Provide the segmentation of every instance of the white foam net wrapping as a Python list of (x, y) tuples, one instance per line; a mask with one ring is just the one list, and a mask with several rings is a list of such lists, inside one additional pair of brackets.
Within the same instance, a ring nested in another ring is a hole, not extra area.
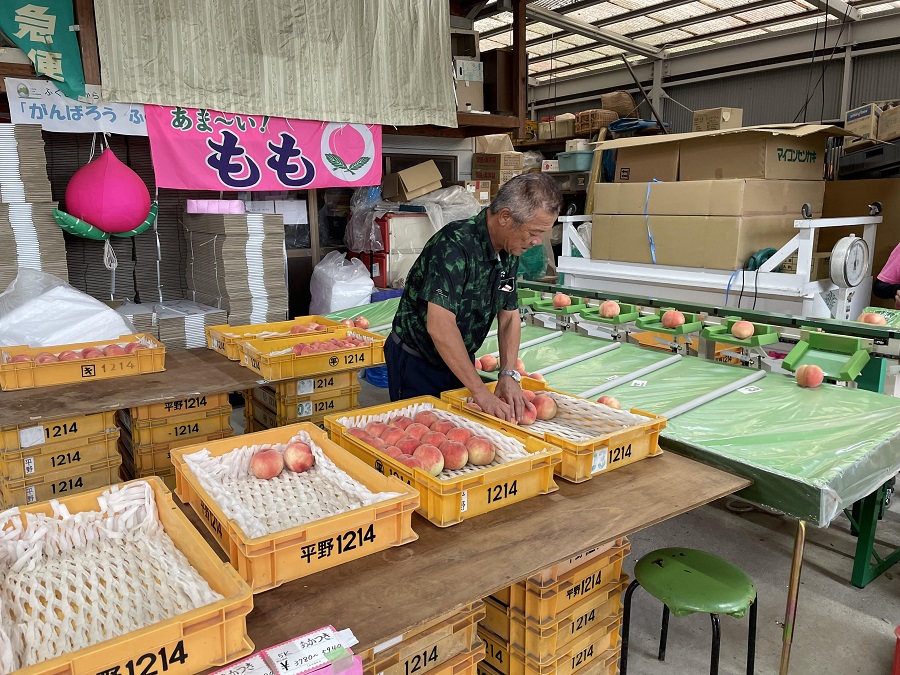
[[(297, 473), (286, 469), (278, 476), (269, 480), (258, 479), (250, 473), (250, 459), (264, 446), (258, 445), (244, 446), (214, 458), (207, 449), (184, 456), (185, 463), (204, 489), (229, 519), (234, 519), (249, 538), (256, 538), (398, 497), (399, 493), (388, 492), (374, 493), (361, 483), (336, 466), (307, 433), (301, 431), (291, 439), (309, 444), (315, 458), (315, 465), (307, 472)], [(267, 445), (283, 455), (288, 443)]]
[[(615, 409), (600, 403), (547, 391), (541, 393), (554, 399), (558, 407), (557, 415), (550, 420), (538, 420), (522, 429), (540, 435), (547, 433), (575, 442), (584, 442), (632, 427), (653, 421), (653, 418), (638, 415), (625, 410)], [(472, 397), (466, 402), (473, 402)]]
[(363, 427), (372, 422), (389, 423), (394, 417), (401, 416), (414, 417), (418, 412), (431, 411), (440, 419), (446, 419), (476, 435), (484, 437), (491, 441), (495, 449), (495, 459), (490, 465), (480, 466), (468, 464), (458, 470), (444, 470), (435, 477), (440, 480), (450, 480), (491, 467), (532, 456), (525, 448), (524, 444), (518, 440), (507, 436), (493, 429), (451, 412), (437, 409), (430, 403), (421, 403), (375, 415), (341, 417), (336, 421), (347, 428)]
[(98, 510), (70, 514), (65, 506), (53, 500), (54, 516), (21, 514), (17, 507), (0, 513), (0, 675), (82, 649), (177, 616), (221, 599), (174, 544), (159, 521), (153, 490), (146, 482), (135, 482), (105, 491), (98, 500)]

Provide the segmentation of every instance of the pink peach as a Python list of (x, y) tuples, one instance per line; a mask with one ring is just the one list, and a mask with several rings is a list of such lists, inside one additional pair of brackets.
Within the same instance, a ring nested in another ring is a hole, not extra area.
[(440, 474), (444, 467), (444, 458), (439, 449), (433, 445), (423, 444), (414, 450), (413, 457), (421, 462), (425, 471), (434, 476)]
[(824, 373), (820, 367), (815, 365), (800, 365), (795, 372), (795, 377), (798, 385), (807, 388), (815, 388), (822, 384), (824, 380)]
[(433, 431), (430, 431), (421, 437), (422, 444), (428, 444), (436, 446), (434, 447), (439, 447), (443, 442), (447, 440), (446, 436), (442, 433)]
[(351, 436), (358, 438), (364, 441), (368, 440), (370, 436), (363, 428), (359, 427), (355, 427), (348, 429), (346, 433)]
[(887, 321), (885, 317), (878, 313), (872, 312), (861, 314), (857, 321), (874, 325), (886, 325)]
[(496, 357), (490, 354), (487, 354), (480, 357), (481, 369), (485, 372), (492, 372), (497, 369), (498, 361)]
[(620, 402), (615, 397), (609, 396), (602, 396), (596, 400), (597, 402), (611, 408), (617, 409), (621, 409)]
[(423, 469), (423, 465), (421, 461), (413, 456), (405, 455), (401, 455), (396, 458), (399, 462), (410, 468), (414, 468)]
[(554, 418), (558, 411), (558, 407), (556, 401), (546, 394), (537, 394), (532, 403), (535, 408), (536, 418), (542, 420), (549, 420)]
[(523, 390), (523, 394), (525, 398), (528, 402), (533, 402), (534, 399), (536, 395), (534, 391), (525, 389), (527, 390)]
[(131, 342), (126, 345), (124, 349), (126, 354), (132, 354), (133, 352), (146, 349), (146, 346), (138, 342)]
[(428, 411), (421, 411), (413, 417), (414, 422), (418, 423), (430, 428), (430, 426), (438, 420), (438, 416), (434, 412)]
[(662, 316), (661, 323), (664, 328), (671, 329), (684, 325), (685, 321), (684, 313), (676, 310), (667, 310)]
[(464, 444), (472, 437), (472, 433), (467, 429), (460, 427), (456, 427), (447, 432), (446, 436), (448, 441), (460, 443)]
[(536, 421), (537, 417), (536, 411), (533, 407), (529, 411), (528, 407), (524, 410), (521, 416), (518, 420), (519, 425), (528, 425), (532, 424)]
[(383, 439), (379, 438), (374, 438), (370, 437), (366, 442), (371, 446), (376, 447), (374, 448), (382, 449), (388, 446), (388, 445)]
[(291, 327), (290, 332), (292, 334), (297, 334), (306, 333), (311, 330), (305, 325), (296, 325)]
[(738, 339), (746, 339), (754, 335), (755, 329), (751, 322), (741, 320), (734, 323), (731, 328), (731, 335)]
[(355, 321), (355, 327), (362, 329), (367, 329), (370, 327), (370, 323), (368, 319), (364, 316), (358, 316)]
[(102, 351), (96, 348), (93, 348), (88, 350), (83, 350), (82, 355), (83, 359), (89, 359), (102, 358), (106, 355)]
[(604, 318), (614, 318), (620, 315), (621, 309), (619, 305), (616, 301), (609, 300), (602, 303), (599, 308), (600, 315)]
[(104, 356), (121, 356), (125, 354), (125, 350), (121, 346), (116, 344), (109, 345), (103, 349)]
[(483, 412), (483, 409), (476, 403), (472, 401), (465, 403), (465, 407), (474, 411), (481, 412)]
[(394, 427), (390, 427), (384, 431), (380, 437), (388, 445), (397, 445), (398, 442), (406, 436), (405, 432), (401, 429)]
[(77, 353), (71, 350), (66, 350), (59, 353), (57, 357), (58, 361), (64, 362), (65, 361), (80, 360), (81, 356)]
[(10, 361), (12, 363), (27, 362), (31, 362), (32, 358), (26, 354), (20, 354), (11, 358)]
[(383, 449), (384, 453), (392, 457), (396, 458), (404, 454), (398, 447), (394, 446), (388, 446)]
[(284, 464), (289, 470), (299, 473), (305, 472), (314, 466), (315, 462), (315, 458), (309, 445), (299, 441), (295, 441), (288, 444), (283, 456)]
[(272, 448), (264, 448), (256, 453), (251, 459), (250, 464), (250, 469), (254, 476), (259, 479), (269, 480), (280, 475), (284, 467), (284, 462), (281, 455)]
[(450, 440), (443, 443), (440, 447), (440, 452), (442, 453), (444, 462), (444, 468), (448, 470), (458, 470), (463, 468), (468, 461), (468, 451), (466, 447), (463, 443)]
[(423, 424), (415, 422), (408, 426), (405, 430), (407, 435), (413, 438), (417, 439), (421, 439), (425, 434), (429, 433), (429, 427)]
[(356, 327), (354, 321), (351, 319), (342, 319), (340, 323), (349, 328), (354, 328)]
[(474, 366), (476, 370), (483, 370), (482, 363), (480, 358), (475, 358), (474, 362)]
[(567, 294), (561, 293), (557, 293), (553, 298), (553, 307), (558, 308), (566, 307), (571, 305), (571, 298)]
[(400, 429), (405, 430), (413, 423), (412, 419), (406, 416), (400, 415), (392, 418), (389, 424)]
[(380, 438), (383, 433), (388, 429), (388, 425), (381, 422), (373, 422), (368, 424), (365, 428), (366, 432), (371, 436), (376, 438)]
[(453, 429), (457, 426), (449, 420), (444, 419), (440, 419), (430, 426), (430, 430), (441, 433), (445, 435), (452, 429)]
[(495, 450), (492, 442), (488, 439), (481, 436), (473, 436), (466, 444), (468, 455), (468, 463), (478, 466), (488, 465), (493, 462), (495, 455)]
[(420, 440), (411, 437), (407, 437), (398, 441), (396, 445), (400, 450), (404, 454), (412, 455), (416, 449), (422, 444)]
[(34, 360), (36, 364), (41, 364), (57, 362), (58, 358), (54, 355), (48, 352), (44, 352), (35, 356)]

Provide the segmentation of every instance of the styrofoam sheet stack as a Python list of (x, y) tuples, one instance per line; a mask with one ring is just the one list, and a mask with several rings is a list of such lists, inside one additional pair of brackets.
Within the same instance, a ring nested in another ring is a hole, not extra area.
[(187, 246), (186, 282), (191, 298), (197, 302), (226, 309), (232, 325), (258, 323), (285, 320), (287, 312), (287, 291), (285, 273), (284, 233), (283, 218), (279, 215), (247, 214), (185, 214), (183, 221)]
[(43, 140), (39, 126), (0, 124), (0, 240), (8, 245), (0, 247), (0, 293), (15, 279), (17, 268), (23, 267), (41, 270), (64, 280), (68, 280), (65, 243), (62, 233), (52, 217), (52, 211), (57, 205), (52, 200)]
[(223, 309), (205, 305), (189, 300), (179, 300), (159, 303), (155, 306), (160, 339), (169, 348), (203, 348), (207, 347), (206, 336), (206, 327), (227, 323), (227, 312)]

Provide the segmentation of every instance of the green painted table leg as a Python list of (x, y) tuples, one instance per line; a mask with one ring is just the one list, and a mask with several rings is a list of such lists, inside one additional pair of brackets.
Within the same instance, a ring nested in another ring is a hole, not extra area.
[(856, 380), (858, 388), (879, 393), (883, 393), (886, 375), (887, 360), (882, 358), (871, 358), (865, 365)]
[[(893, 565), (900, 561), (900, 548), (895, 549), (888, 557), (882, 558), (874, 549), (875, 537), (879, 515), (883, 513), (886, 487), (882, 485), (879, 489), (859, 502), (859, 509), (854, 505), (854, 517), (858, 516), (856, 524), (858, 529), (858, 537), (853, 569), (851, 577), (851, 583), (858, 588), (863, 588)], [(872, 564), (873, 557), (876, 562)]]

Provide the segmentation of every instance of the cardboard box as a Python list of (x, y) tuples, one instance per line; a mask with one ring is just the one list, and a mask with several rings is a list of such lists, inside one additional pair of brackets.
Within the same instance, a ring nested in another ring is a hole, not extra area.
[(491, 199), (491, 182), (488, 180), (473, 180), (465, 182), (465, 189), (482, 205), (486, 205), (490, 203)]
[(484, 70), (482, 62), (477, 59), (461, 57), (454, 57), (454, 78), (458, 81), (484, 82)]
[(743, 110), (739, 108), (726, 108), (717, 108), (694, 111), (692, 122), (692, 132), (727, 129), (735, 129), (743, 126)]
[(382, 195), (385, 199), (393, 201), (406, 201), (440, 188), (442, 184), (442, 177), (433, 159), (398, 172), (384, 175), (382, 181)]
[(496, 194), (500, 186), (507, 182), (514, 177), (521, 174), (522, 170), (501, 170), (478, 168), (472, 168), (473, 179), (480, 181), (490, 181), (490, 189), (492, 198)]
[(617, 149), (615, 179), (616, 183), (646, 183), (653, 180), (671, 182), (678, 180), (679, 157), (680, 146), (676, 143), (647, 146), (623, 147)]
[(481, 169), (502, 170), (515, 170), (522, 171), (524, 164), (524, 156), (522, 152), (510, 151), (512, 152), (490, 153), (474, 153), (472, 160), (472, 164), (473, 168)]
[(820, 181), (756, 180), (732, 179), (733, 180), (635, 183), (599, 183), (594, 186), (594, 213), (600, 215), (649, 215), (715, 216), (789, 215), (800, 219), (802, 204), (809, 203), (814, 217), (821, 217), (824, 200), (825, 182)]
[(879, 121), (877, 136), (878, 140), (885, 141), (891, 141), (900, 138), (900, 105), (882, 111)]
[(753, 253), (766, 247), (780, 248), (794, 236), (793, 216), (759, 216), (751, 217), (729, 216), (658, 216), (628, 215), (597, 215), (593, 217), (591, 255), (592, 259), (651, 264), (652, 260), (648, 237), (648, 225), (655, 243), (657, 265), (662, 265), (727, 270), (740, 269)]
[[(810, 280), (813, 281), (830, 278), (830, 268), (831, 252), (824, 253), (814, 253), (813, 256), (810, 276)], [(796, 273), (798, 262), (798, 255), (795, 253), (784, 260), (780, 266), (780, 271), (784, 273)]]
[[(847, 136), (845, 130), (829, 125), (795, 124), (777, 124), (736, 129), (628, 138), (602, 142), (597, 146), (603, 150), (628, 150), (627, 156), (617, 161), (616, 182), (645, 182), (654, 178), (661, 180), (680, 180), (684, 181), (738, 178), (752, 178), (803, 180), (822, 180), (824, 173), (824, 152), (827, 138), (831, 136)], [(630, 156), (638, 150), (642, 153), (639, 158)], [(631, 166), (638, 162), (643, 166), (635, 168)], [(659, 178), (664, 173), (668, 178)]]
[(846, 131), (857, 135), (844, 138), (843, 148), (845, 152), (871, 147), (878, 136), (878, 129), (879, 119), (882, 113), (881, 107), (874, 102), (848, 111), (844, 127)]
[(484, 102), (484, 86), (483, 82), (473, 81), (455, 81), (455, 89), (457, 104), (457, 112), (483, 111), (485, 109)]
[(540, 122), (538, 128), (538, 138), (542, 140), (562, 138), (569, 138), (575, 135), (575, 118), (569, 119), (560, 119)]

